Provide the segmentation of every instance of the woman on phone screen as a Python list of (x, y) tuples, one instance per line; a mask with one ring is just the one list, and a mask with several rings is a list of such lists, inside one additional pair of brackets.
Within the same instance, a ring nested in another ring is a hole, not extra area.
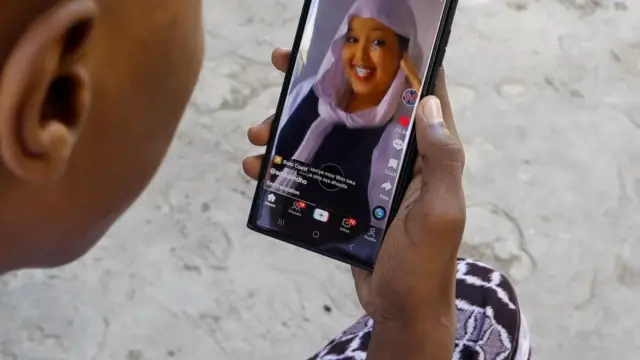
[(404, 141), (406, 135), (395, 130), (401, 118), (411, 116), (413, 108), (402, 103), (402, 93), (409, 88), (420, 89), (421, 81), (414, 64), (422, 64), (422, 50), (417, 38), (417, 27), (413, 10), (407, 1), (357, 0), (346, 15), (333, 40), (316, 76), (303, 80), (291, 90), (282, 117), (274, 154), (350, 180), (347, 187), (343, 188), (310, 178), (305, 185), (290, 179), (296, 176), (294, 169), (282, 169), (287, 176), (280, 176), (274, 181), (277, 187), (293, 188), (300, 193), (296, 197), (328, 209), (341, 211), (363, 223), (384, 227), (383, 219), (375, 218), (370, 211), (377, 205), (388, 209), (391, 201), (381, 198), (379, 189), (390, 178), (384, 171), (390, 159), (398, 159), (402, 152), (393, 145), (395, 140)]

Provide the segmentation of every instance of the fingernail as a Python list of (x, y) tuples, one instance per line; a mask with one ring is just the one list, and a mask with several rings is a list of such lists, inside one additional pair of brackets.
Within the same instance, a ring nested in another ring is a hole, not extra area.
[(445, 127), (442, 109), (440, 101), (434, 96), (429, 96), (423, 104), (421, 110), (429, 126), (440, 126)]

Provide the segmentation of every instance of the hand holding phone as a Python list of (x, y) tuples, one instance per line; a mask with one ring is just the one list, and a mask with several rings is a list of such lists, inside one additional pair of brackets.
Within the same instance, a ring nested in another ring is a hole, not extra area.
[[(416, 130), (419, 155), (412, 178), (397, 215), (386, 234), (373, 273), (356, 267), (352, 268), (357, 292), (364, 309), (377, 321), (370, 353), (372, 357), (377, 351), (384, 352), (386, 344), (394, 348), (393, 356), (398, 356), (398, 344), (411, 342), (412, 337), (416, 336), (416, 343), (426, 346), (432, 357), (440, 350), (447, 351), (453, 347), (442, 343), (452, 340), (451, 332), (455, 329), (454, 296), (456, 257), (462, 236), (465, 220), (465, 203), (461, 180), (464, 163), (464, 153), (457, 134), (446, 87), (445, 74), (442, 70), (438, 76), (435, 89), (435, 97), (426, 98), (419, 104), (416, 119)], [(267, 143), (273, 122), (271, 115), (262, 123), (248, 130), (248, 137), (251, 143), (257, 146), (263, 146)], [(256, 181), (259, 176), (264, 154), (244, 159), (243, 166), (245, 173)], [(275, 49), (271, 60), (277, 69), (284, 72), (288, 63), (289, 50)], [(416, 320), (427, 326), (428, 334), (420, 333)], [(428, 340), (437, 334), (437, 345)], [(392, 337), (399, 329), (402, 339)], [(412, 345), (407, 350), (414, 351), (419, 350)]]

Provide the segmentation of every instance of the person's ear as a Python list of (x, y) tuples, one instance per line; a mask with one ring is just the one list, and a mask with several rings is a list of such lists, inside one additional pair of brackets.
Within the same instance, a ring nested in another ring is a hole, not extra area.
[(61, 3), (36, 18), (22, 34), (11, 50), (0, 75), (0, 154), (3, 166), (20, 178), (29, 181), (48, 181), (56, 179), (63, 175), (73, 151), (79, 132), (90, 110), (91, 90), (89, 75), (84, 59), (86, 46), (96, 20), (97, 10), (94, 0), (68, 0)]

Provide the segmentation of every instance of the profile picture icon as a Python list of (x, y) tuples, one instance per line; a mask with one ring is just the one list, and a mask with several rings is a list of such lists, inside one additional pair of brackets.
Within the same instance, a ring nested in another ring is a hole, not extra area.
[(402, 95), (402, 99), (405, 105), (410, 106), (415, 106), (417, 102), (418, 98), (418, 93), (415, 89), (411, 88), (409, 88), (404, 91)]

